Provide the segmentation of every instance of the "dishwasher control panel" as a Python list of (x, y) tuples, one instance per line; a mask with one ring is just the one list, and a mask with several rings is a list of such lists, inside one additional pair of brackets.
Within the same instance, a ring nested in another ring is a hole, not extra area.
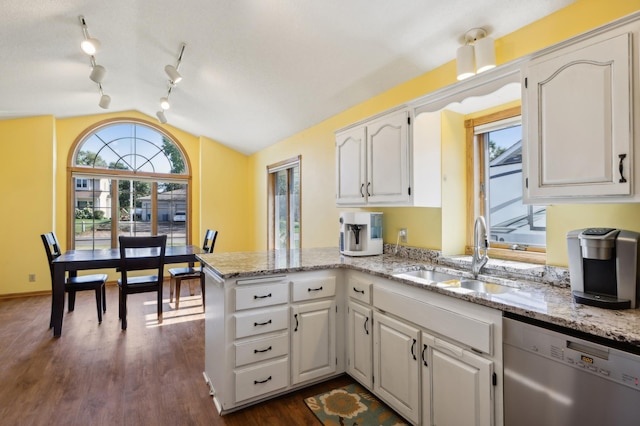
[(591, 374), (597, 375), (640, 391), (640, 356), (592, 342), (508, 318), (504, 318), (504, 343), (556, 361)]

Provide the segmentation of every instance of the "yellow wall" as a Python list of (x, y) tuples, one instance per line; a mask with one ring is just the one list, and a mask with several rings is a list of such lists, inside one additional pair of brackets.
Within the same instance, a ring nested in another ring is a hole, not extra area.
[[(256, 249), (266, 249), (266, 166), (302, 153), (302, 241), (303, 247), (336, 246), (339, 210), (335, 205), (335, 158), (334, 131), (350, 124), (455, 83), (455, 60), (444, 65), (370, 99), (263, 150), (251, 157), (249, 166), (254, 170)], [(495, 41), (498, 64), (516, 59), (637, 11), (639, 4), (637, 0), (578, 0), (570, 6)], [(610, 206), (590, 206), (553, 206), (548, 211), (548, 264), (567, 266), (565, 240), (566, 230), (588, 225), (607, 226), (621, 226), (640, 232), (640, 222), (632, 219), (638, 212), (638, 205)], [(444, 240), (449, 245), (449, 236), (457, 242), (461, 229), (448, 226), (451, 220), (446, 209), (418, 208), (376, 208), (371, 210), (384, 211), (385, 243), (396, 243), (397, 228), (408, 227), (409, 246), (441, 249)], [(447, 252), (455, 251), (456, 242), (445, 248)], [(578, 215), (589, 220), (574, 221)], [(586, 209), (594, 213), (587, 215), (581, 213)], [(443, 173), (455, 173), (455, 171), (443, 169)]]
[[(51, 231), (54, 225), (54, 195), (55, 119), (51, 116), (28, 118), (0, 121), (0, 138), (4, 161), (0, 170), (3, 177), (1, 193), (4, 206), (0, 210), (0, 224), (2, 224), (2, 244), (0, 244), (0, 269), (2, 276), (0, 283), (0, 294), (8, 293), (31, 292), (50, 289), (50, 274), (40, 234)], [(36, 274), (36, 282), (29, 282), (28, 274)]]
[[(70, 150), (78, 136), (86, 129), (103, 120), (117, 118), (135, 118), (155, 124), (157, 120), (135, 111), (58, 119), (50, 116), (0, 121), (0, 135), (7, 160), (2, 168), (4, 201), (16, 208), (1, 209), (0, 218), (3, 228), (3, 243), (0, 250), (3, 278), (0, 282), (0, 295), (51, 290), (50, 277), (40, 234), (54, 230), (59, 238), (63, 251), (67, 246), (67, 168)], [(236, 251), (249, 249), (253, 243), (253, 229), (246, 226), (252, 219), (252, 198), (249, 186), (252, 173), (248, 168), (249, 158), (210, 139), (197, 137), (169, 125), (163, 125), (164, 129), (177, 139), (189, 159), (192, 177), (191, 232), (192, 243), (200, 245), (205, 228), (216, 228), (219, 232), (215, 251)], [(108, 270), (110, 280), (118, 279), (117, 273)], [(36, 282), (28, 282), (29, 274), (36, 274)]]

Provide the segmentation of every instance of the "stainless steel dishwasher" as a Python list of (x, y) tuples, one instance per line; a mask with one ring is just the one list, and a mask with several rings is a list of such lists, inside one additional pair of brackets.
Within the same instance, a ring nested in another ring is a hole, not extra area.
[(640, 356), (635, 354), (576, 337), (511, 318), (504, 318), (504, 343), (503, 347), (504, 365), (504, 396), (505, 426), (545, 425), (550, 426), (592, 425), (596, 426), (609, 425), (613, 426), (640, 425)]

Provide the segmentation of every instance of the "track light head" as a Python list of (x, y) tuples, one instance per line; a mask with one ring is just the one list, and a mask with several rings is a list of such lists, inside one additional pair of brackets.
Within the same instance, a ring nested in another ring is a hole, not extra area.
[(83, 52), (90, 56), (92, 56), (99, 50), (101, 45), (99, 41), (100, 40), (98, 40), (94, 38), (87, 38), (81, 42), (81, 48)]
[(106, 69), (103, 66), (99, 65), (94, 65), (91, 72), (89, 78), (96, 83), (101, 83), (103, 80), (106, 73)]
[(164, 111), (158, 111), (156, 114), (156, 115), (158, 119), (161, 124), (166, 124), (167, 122), (166, 115), (165, 117)]
[(170, 80), (172, 84), (176, 84), (180, 82), (182, 79), (182, 77), (178, 71), (177, 68), (172, 65), (169, 65), (165, 66), (165, 71)]
[(168, 97), (163, 97), (161, 98), (160, 99), (160, 107), (161, 107), (163, 111), (169, 109), (171, 105), (170, 105)]
[(100, 98), (99, 105), (100, 107), (104, 109), (108, 109), (111, 101), (110, 95), (102, 94)]

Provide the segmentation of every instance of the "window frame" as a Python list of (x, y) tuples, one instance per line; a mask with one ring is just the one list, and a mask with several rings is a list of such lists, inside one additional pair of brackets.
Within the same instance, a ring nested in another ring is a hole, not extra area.
[[(149, 181), (151, 185), (151, 194), (153, 205), (157, 205), (157, 182), (173, 182), (187, 185), (186, 198), (186, 206), (187, 220), (185, 224), (185, 245), (191, 245), (192, 213), (192, 170), (189, 158), (184, 148), (177, 138), (161, 127), (151, 122), (140, 119), (124, 117), (119, 117), (100, 121), (90, 126), (80, 133), (76, 138), (68, 151), (66, 183), (67, 187), (67, 211), (66, 215), (67, 223), (67, 248), (75, 249), (74, 231), (75, 227), (75, 185), (74, 180), (77, 176), (88, 179), (97, 179), (106, 178), (111, 179), (110, 190), (112, 202), (111, 207), (111, 213), (113, 220), (111, 226), (111, 248), (118, 248), (118, 204), (112, 200), (118, 200), (118, 181), (123, 179)], [(141, 171), (137, 170), (120, 170), (75, 166), (75, 160), (79, 150), (88, 137), (102, 128), (119, 124), (132, 124), (148, 127), (161, 134), (171, 141), (180, 151), (184, 160), (186, 170), (184, 174), (171, 174)], [(158, 222), (156, 214), (151, 217), (151, 231), (157, 230)]]
[[(292, 176), (292, 171), (297, 165), (299, 177), (298, 182), (299, 186), (298, 191), (298, 203), (297, 207), (300, 217), (299, 223), (300, 245), (302, 249), (302, 164), (301, 166), (302, 155), (296, 156), (267, 166), (267, 249), (271, 250), (275, 249), (276, 233), (275, 218), (276, 208), (275, 203), (276, 181), (276, 172), (284, 170), (287, 170), (287, 217), (290, 221), (291, 215), (291, 198), (290, 200), (291, 193), (290, 188)], [(286, 239), (287, 243), (287, 250), (291, 250), (291, 236), (290, 231), (291, 227), (289, 222)]]
[[(486, 173), (480, 172), (481, 165), (485, 163), (485, 150), (478, 147), (475, 131), (475, 127), (523, 115), (521, 106), (516, 106), (478, 117), (465, 120), (464, 124), (465, 128), (466, 168), (467, 201), (465, 254), (473, 254), (473, 234), (475, 218), (479, 215), (486, 216), (486, 205), (482, 188), (486, 183)], [(546, 247), (541, 247), (517, 245), (518, 248), (514, 249), (512, 244), (507, 244), (496, 242), (491, 242), (488, 252), (489, 256), (494, 258), (540, 264), (546, 264)]]

